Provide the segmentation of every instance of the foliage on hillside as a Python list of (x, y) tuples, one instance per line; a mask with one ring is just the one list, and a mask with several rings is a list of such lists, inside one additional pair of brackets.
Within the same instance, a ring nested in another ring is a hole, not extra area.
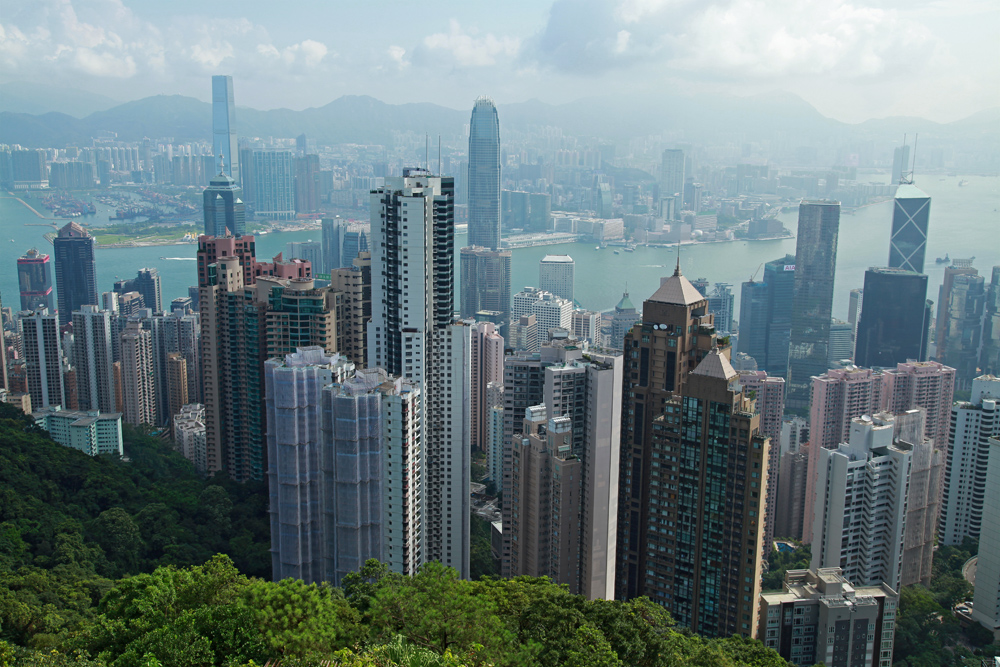
[(780, 551), (774, 548), (770, 553), (768, 561), (768, 571), (764, 574), (762, 582), (762, 590), (768, 591), (775, 590), (782, 590), (785, 572), (789, 570), (810, 569), (811, 549), (809, 545), (799, 545), (794, 551)]
[(343, 590), (291, 580), (274, 583), (242, 576), (227, 556), (217, 556), (204, 565), (188, 568), (164, 567), (117, 582), (100, 603), (99, 613), (63, 641), (56, 656), (34, 654), (36, 663), (83, 655), (91, 664), (123, 667), (262, 664), (269, 660), (281, 660), (283, 665), (317, 665), (328, 659), (332, 664), (384, 666), (396, 665), (467, 666), (669, 667), (687, 665), (706, 667), (788, 667), (781, 658), (755, 641), (738, 638), (710, 641), (674, 630), (665, 611), (644, 599), (630, 602), (589, 601), (543, 579), (462, 581), (453, 570), (436, 563), (426, 564), (414, 578), (391, 574), (378, 561), (368, 561), (362, 571), (345, 581)]
[(11, 406), (0, 402), (0, 638), (41, 646), (57, 644), (60, 636), (91, 615), (93, 609), (119, 576), (148, 572), (162, 565), (192, 565), (204, 562), (217, 553), (227, 553), (244, 573), (265, 577), (270, 571), (267, 501), (262, 484), (242, 485), (199, 477), (191, 465), (160, 440), (126, 429), (125, 448), (129, 463), (108, 457), (90, 457), (52, 441), (47, 433)]

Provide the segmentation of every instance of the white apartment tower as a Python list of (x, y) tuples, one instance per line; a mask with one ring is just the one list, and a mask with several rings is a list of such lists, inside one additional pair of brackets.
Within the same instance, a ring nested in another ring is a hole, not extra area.
[(25, 367), (28, 392), (31, 398), (31, 405), (34, 410), (64, 405), (64, 382), (58, 318), (55, 314), (49, 314), (46, 308), (40, 307), (33, 311), (23, 311), (18, 314), (19, 335)]
[(546, 255), (539, 263), (539, 286), (541, 290), (550, 292), (573, 303), (574, 299), (574, 284), (575, 262), (570, 255)]
[(84, 305), (72, 315), (74, 337), (73, 354), (76, 376), (77, 401), (81, 410), (97, 410), (107, 412), (116, 412), (114, 376), (113, 368), (112, 313), (106, 310), (99, 310), (97, 305)]
[(970, 401), (955, 403), (952, 409), (950, 434), (938, 535), (940, 543), (947, 545), (960, 545), (965, 537), (976, 539), (981, 536), (987, 478), (991, 460), (989, 439), (1000, 437), (1000, 377), (985, 375), (973, 379)]
[(154, 425), (156, 417), (156, 397), (151, 333), (141, 328), (141, 323), (137, 321), (130, 321), (121, 336), (123, 413), (125, 422), (136, 426), (144, 424)]
[(982, 625), (993, 632), (995, 638), (1000, 638), (1000, 438), (990, 438), (988, 442), (991, 450), (986, 474), (986, 482), (978, 556), (978, 560), (972, 617)]
[(368, 325), (368, 364), (411, 381), (422, 397), (424, 548), (424, 559), (438, 561), (457, 570), (462, 577), (469, 577), (470, 526), (470, 408), (471, 326), (454, 320), (454, 178), (435, 176), (424, 169), (405, 169), (402, 177), (387, 179), (385, 185), (371, 192), (372, 318)]
[(891, 414), (881, 413), (852, 420), (849, 441), (833, 449), (820, 449), (816, 483), (817, 500), (812, 531), (812, 552), (811, 569), (839, 567), (848, 580), (857, 585), (878, 585), (883, 582), (898, 591), (901, 577), (908, 487), (913, 446), (894, 437), (894, 420)]

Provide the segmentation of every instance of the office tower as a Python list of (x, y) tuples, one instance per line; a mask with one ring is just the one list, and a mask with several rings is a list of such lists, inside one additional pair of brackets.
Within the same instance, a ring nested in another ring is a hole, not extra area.
[(931, 197), (909, 182), (898, 186), (895, 194), (894, 201), (888, 266), (923, 274)]
[(738, 371), (740, 383), (755, 401), (756, 410), (760, 416), (760, 432), (771, 440), (772, 445), (769, 451), (765, 523), (764, 556), (769, 555), (774, 536), (777, 508), (778, 480), (780, 464), (780, 443), (784, 408), (785, 379), (778, 377), (769, 377), (766, 371)]
[(946, 545), (960, 545), (966, 536), (977, 540), (981, 535), (985, 492), (987, 485), (987, 473), (991, 467), (990, 438), (1000, 437), (1000, 377), (986, 375), (973, 379), (970, 401), (955, 402), (952, 410), (950, 435), (938, 532), (939, 543)]
[(506, 339), (509, 347), (518, 352), (533, 352), (538, 350), (541, 341), (538, 330), (537, 317), (533, 314), (521, 316), (511, 323), (509, 330), (509, 335)]
[(501, 171), (499, 122), (496, 108), (492, 98), (483, 96), (476, 100), (470, 120), (468, 179), (469, 186), (468, 203), (469, 208), (468, 245), (482, 247), (496, 251), (500, 249), (500, 230), (501, 226), (500, 203)]
[(117, 408), (114, 395), (113, 353), (111, 320), (112, 312), (105, 310), (99, 310), (96, 305), (83, 305), (73, 316), (74, 347), (73, 354), (74, 365), (77, 371), (76, 380), (77, 401), (80, 409), (86, 411), (97, 410), (107, 413), (115, 412)]
[(601, 324), (601, 316), (600, 312), (581, 309), (575, 309), (572, 313), (571, 319), (572, 325), (571, 332), (574, 337), (580, 340), (586, 341), (593, 347), (602, 347)]
[(511, 311), (511, 318), (519, 320), (522, 316), (534, 314), (537, 321), (539, 342), (543, 342), (548, 339), (548, 331), (553, 328), (560, 328), (569, 331), (572, 326), (572, 315), (573, 307), (572, 302), (548, 292), (532, 287), (528, 287), (513, 296), (513, 305)]
[[(235, 105), (232, 76), (216, 75), (212, 77), (213, 151), (216, 161), (214, 173), (224, 173), (237, 183), (240, 183), (241, 174), (240, 163), (240, 152), (237, 142), (235, 123)], [(210, 235), (224, 235), (213, 232), (205, 231)], [(234, 229), (233, 234), (238, 235)]]
[(158, 269), (154, 268), (142, 268), (138, 270), (136, 278), (134, 279), (135, 291), (142, 295), (145, 308), (151, 309), (154, 314), (162, 312), (161, 280)]
[(859, 366), (872, 367), (892, 367), (910, 360), (923, 361), (927, 359), (927, 347), (931, 313), (926, 298), (928, 276), (908, 270), (893, 268), (873, 268), (866, 271), (864, 292), (865, 296), (860, 322), (858, 326), (854, 360)]
[(739, 350), (754, 358), (759, 368), (775, 376), (786, 376), (795, 274), (795, 257), (789, 254), (783, 258), (770, 261), (764, 265), (763, 280), (743, 282), (740, 314), (740, 331)]
[(904, 184), (904, 179), (908, 180), (911, 173), (910, 166), (910, 147), (906, 145), (894, 148), (891, 181), (892, 184)]
[(18, 314), (18, 330), (24, 362), (27, 391), (31, 398), (31, 405), (34, 410), (63, 405), (65, 400), (63, 366), (58, 323), (55, 315), (50, 315), (46, 308), (38, 308), (33, 311), (23, 311)]
[(471, 325), (471, 371), (470, 394), (470, 437), (472, 448), (482, 452), (487, 451), (490, 403), (488, 388), (490, 384), (503, 383), (504, 338), (497, 332), (495, 324), (481, 322)]
[(820, 664), (847, 667), (891, 667), (895, 621), (899, 598), (897, 592), (884, 583), (864, 587), (848, 580), (839, 567), (816, 570), (790, 570), (786, 572), (782, 591), (761, 593), (761, 624), (757, 638), (794, 665), (804, 667)]
[(539, 289), (550, 292), (571, 302), (574, 302), (574, 283), (575, 263), (570, 255), (546, 255), (539, 263)]
[[(646, 553), (643, 592), (666, 609), (679, 624), (705, 636), (756, 635), (758, 622), (756, 605), (760, 591), (770, 441), (759, 430), (760, 417), (728, 361), (727, 350), (713, 347), (687, 376), (678, 393), (671, 394), (660, 411), (648, 402), (646, 406), (659, 414), (652, 420), (646, 535), (639, 545)], [(636, 495), (634, 488), (627, 504), (634, 520)], [(632, 467), (633, 481), (638, 467)]]
[(187, 363), (185, 357), (177, 352), (168, 353), (166, 364), (167, 407), (166, 413), (171, 421), (182, 410), (184, 406), (189, 405), (188, 380)]
[(17, 260), (17, 268), (21, 310), (26, 311), (33, 310), (39, 306), (44, 307), (51, 312), (55, 312), (55, 305), (53, 294), (50, 261), (49, 255), (40, 253), (33, 247)]
[(369, 243), (370, 229), (370, 225), (364, 224), (351, 223), (341, 228), (340, 262), (339, 267), (348, 267), (352, 266), (354, 261), (361, 253), (370, 251)]
[(812, 532), (812, 569), (840, 566), (849, 580), (864, 585), (877, 585), (881, 581), (898, 590), (900, 584), (906, 522), (906, 504), (913, 446), (894, 436), (893, 416), (886, 412), (852, 419), (849, 438), (834, 449), (819, 449), (820, 462), (816, 470), (816, 501)]
[(791, 408), (801, 409), (809, 406), (810, 378), (823, 374), (828, 369), (830, 329), (839, 226), (840, 202), (824, 200), (820, 201), (803, 201), (799, 207), (794, 286), (789, 347), (787, 404)]
[[(944, 281), (940, 291), (937, 326), (937, 360), (957, 369), (957, 389), (968, 389), (972, 380), (978, 373), (984, 321), (986, 313), (986, 290), (985, 281), (971, 265), (971, 260), (954, 260), (952, 267), (946, 267)], [(958, 265), (957, 271), (951, 272)]]
[(653, 420), (662, 414), (663, 404), (676, 392), (680, 391), (690, 372), (716, 344), (711, 315), (707, 313), (707, 301), (682, 274), (678, 265), (672, 277), (662, 279), (660, 288), (644, 302), (642, 318), (625, 337), (626, 363), (623, 391), (626, 403), (623, 407), (621, 470), (619, 489), (618, 545), (616, 583), (616, 599), (630, 599), (647, 594), (647, 572), (653, 564), (648, 562), (647, 538), (651, 519), (650, 483), (653, 458)]
[(615, 307), (611, 323), (610, 341), (608, 343), (608, 347), (615, 350), (622, 350), (624, 345), (624, 339), (636, 322), (640, 321), (641, 317), (630, 300), (628, 292), (624, 292), (622, 298)]
[(511, 250), (492, 250), (480, 247), (468, 247), (460, 249), (461, 301), (460, 313), (463, 318), (475, 318), (479, 311), (492, 311), (501, 313), (500, 317), (501, 323), (500, 330), (501, 334), (506, 333), (511, 316)]
[(311, 213), (319, 210), (320, 194), (320, 168), (319, 155), (313, 154), (297, 156), (294, 161), (295, 175), (294, 185), (295, 193), (295, 208), (298, 213)]
[(992, 267), (991, 283), (987, 288), (982, 337), (982, 346), (980, 366), (984, 373), (1000, 375), (1000, 265)]
[(130, 321), (121, 336), (122, 358), (123, 415), (125, 422), (137, 426), (145, 424), (155, 425), (157, 421), (155, 382), (153, 363), (152, 337), (150, 332), (141, 328), (141, 322)]
[(340, 219), (341, 218), (324, 218), (321, 223), (321, 240), (324, 265), (327, 272), (332, 272), (335, 268), (351, 267), (354, 259), (358, 256), (360, 252), (369, 250), (368, 238), (370, 233), (369, 225)]
[(254, 210), (256, 215), (264, 219), (277, 220), (289, 220), (295, 218), (295, 210), (293, 152), (288, 150), (254, 150), (253, 155), (253, 163)]
[(122, 417), (120, 413), (98, 413), (90, 411), (64, 410), (57, 405), (35, 411), (31, 415), (36, 425), (48, 431), (51, 438), (58, 443), (81, 451), (90, 456), (105, 455), (115, 455), (119, 457), (123, 456), (121, 426)]
[(698, 278), (690, 282), (697, 290), (702, 296), (708, 296), (709, 282), (706, 278)]
[[(509, 560), (505, 565), (505, 575), (546, 575), (591, 599), (614, 597), (615, 522), (617, 517), (622, 363), (620, 356), (585, 355), (571, 338), (545, 344), (537, 355), (516, 357), (505, 377), (514, 396), (504, 409), (510, 411), (512, 436), (504, 446), (513, 448), (504, 452), (504, 537), (510, 543)], [(540, 403), (525, 409), (526, 418), (517, 429), (514, 403), (534, 399)], [(526, 363), (534, 367), (534, 372), (525, 373), (513, 369)]]
[(333, 267), (325, 267), (321, 243), (310, 240), (303, 242), (290, 242), (286, 243), (285, 259), (300, 259), (308, 261), (312, 264), (314, 274), (322, 273), (331, 271)]
[(712, 313), (715, 317), (716, 329), (721, 333), (728, 333), (732, 331), (735, 297), (731, 290), (731, 285), (724, 283), (716, 283), (714, 288), (708, 296), (708, 312)]
[(853, 330), (850, 323), (834, 318), (831, 322), (830, 326), (829, 341), (829, 352), (828, 367), (835, 366), (845, 361), (851, 361), (854, 356), (854, 349)]
[(341, 266), (340, 256), (341, 246), (341, 236), (340, 238), (342, 220), (338, 217), (334, 218), (323, 218), (321, 221), (321, 244), (323, 256), (322, 265), (328, 273)]
[(239, 237), (246, 233), (246, 207), (243, 197), (243, 192), (239, 185), (239, 181), (224, 173), (218, 173), (210, 179), (208, 187), (203, 191), (203, 205), (204, 233), (209, 236), (225, 236), (227, 232), (231, 235)]
[(972, 618), (993, 633), (994, 637), (1000, 636), (1000, 438), (990, 438), (988, 442), (990, 451), (986, 473), (981, 528), (973, 605)]
[(206, 455), (206, 434), (204, 405), (195, 403), (182, 406), (181, 410), (173, 416), (172, 425), (172, 433), (177, 451), (194, 465), (196, 471), (202, 474), (207, 474)]
[[(683, 195), (685, 179), (685, 163), (683, 150), (677, 149), (666, 149), (662, 154), (661, 177), (661, 195), (666, 196)], [(682, 207), (678, 206), (678, 211)]]
[(94, 253), (94, 240), (85, 229), (75, 222), (70, 222), (60, 229), (53, 241), (53, 248), (59, 317), (60, 326), (71, 322), (72, 313), (80, 309), (82, 305), (98, 305)]
[(470, 450), (469, 439), (470, 327), (454, 320), (454, 180), (449, 177), (438, 177), (423, 169), (405, 169), (403, 177), (386, 179), (386, 185), (371, 192), (372, 270), (372, 318), (368, 326), (368, 364), (410, 379), (427, 399), (421, 417), (426, 472), (423, 503), (425, 515), (425, 558), (455, 568), (463, 578), (469, 575)]

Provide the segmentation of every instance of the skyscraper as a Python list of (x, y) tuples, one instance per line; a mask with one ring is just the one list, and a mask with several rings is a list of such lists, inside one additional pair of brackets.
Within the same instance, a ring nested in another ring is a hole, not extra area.
[(894, 367), (909, 360), (922, 361), (927, 359), (927, 342), (931, 312), (926, 300), (927, 276), (907, 269), (873, 267), (865, 273), (864, 299), (860, 322), (858, 326), (854, 360), (861, 367)]
[(204, 233), (210, 236), (225, 236), (227, 232), (234, 236), (243, 236), (246, 231), (246, 216), (245, 205), (242, 197), (243, 193), (237, 181), (225, 173), (220, 172), (212, 177), (203, 195)]
[(575, 263), (572, 257), (568, 255), (545, 255), (539, 263), (539, 289), (550, 292), (574, 303), (574, 283)]
[[(939, 299), (938, 320), (937, 357), (939, 361), (955, 368), (957, 373), (957, 389), (968, 389), (972, 380), (978, 375), (987, 297), (985, 280), (971, 265), (971, 260), (964, 260), (967, 269), (958, 269), (964, 272), (948, 275), (953, 267), (947, 267)], [(955, 260), (953, 264), (957, 265), (960, 260)]]
[(908, 177), (910, 173), (910, 147), (906, 145), (894, 148), (891, 180), (891, 184), (899, 184), (903, 183), (904, 177)]
[(295, 208), (298, 213), (309, 213), (314, 212), (319, 208), (320, 182), (319, 184), (320, 169), (319, 155), (311, 154), (296, 157), (294, 161), (295, 173)]
[(904, 183), (897, 188), (894, 199), (889, 259), (888, 266), (907, 270), (923, 274), (931, 199), (926, 193), (910, 183)]
[(476, 100), (470, 120), (469, 155), (469, 209), (468, 240), (469, 246), (479, 246), (495, 251), (500, 249), (500, 196), (501, 178), (499, 122), (495, 104), (491, 98), (483, 96)]
[[(241, 182), (240, 172), (239, 149), (237, 142), (235, 123), (235, 105), (232, 76), (217, 75), (212, 77), (213, 153), (216, 159), (216, 174), (224, 173), (237, 183)], [(241, 235), (243, 231), (232, 230), (234, 235)], [(208, 235), (216, 235), (216, 233), (205, 230)], [(222, 163), (219, 162), (221, 156)]]
[(323, 258), (322, 246), (320, 242), (310, 240), (304, 242), (300, 241), (286, 243), (285, 259), (291, 259), (296, 258), (308, 261), (312, 264), (314, 274), (327, 272), (331, 271), (333, 267), (326, 267)]
[(983, 510), (982, 514), (983, 518), (978, 554), (978, 558), (972, 617), (984, 627), (994, 633), (994, 637), (1000, 636), (1000, 438), (991, 438), (989, 442), (990, 452), (988, 459)]
[(114, 376), (113, 370), (112, 313), (106, 310), (99, 310), (97, 305), (83, 305), (79, 311), (73, 313), (74, 351), (74, 362), (77, 372), (76, 378), (77, 399), (80, 410), (85, 411), (98, 410), (108, 413), (116, 411)]
[(460, 249), (461, 293), (461, 302), (460, 313), (463, 318), (475, 318), (480, 311), (491, 311), (499, 314), (501, 334), (505, 334), (511, 317), (511, 250), (496, 251), (473, 246)]
[(45, 308), (39, 308), (31, 312), (24, 311), (18, 314), (18, 326), (25, 368), (27, 391), (31, 398), (32, 409), (36, 411), (45, 408), (64, 405), (65, 396), (62, 357), (59, 332), (59, 326), (55, 314), (49, 314)]
[(809, 405), (811, 377), (823, 374), (828, 368), (829, 343), (840, 214), (840, 202), (823, 200), (819, 201), (803, 201), (799, 208), (794, 287), (789, 348), (787, 405), (791, 408), (805, 408)]
[(423, 503), (424, 512), (425, 558), (455, 568), (464, 578), (469, 575), (470, 523), (469, 371), (471, 354), (470, 326), (454, 321), (454, 178), (435, 176), (423, 169), (404, 169), (403, 177), (387, 179), (385, 185), (371, 192), (372, 272), (372, 318), (368, 326), (368, 364), (411, 379), (425, 400), (421, 420), (424, 442), (425, 480)]
[(266, 219), (277, 220), (295, 219), (294, 162), (294, 152), (289, 150), (253, 150), (253, 166), (254, 208), (256, 215)]
[(487, 322), (478, 322), (472, 326), (471, 339), (470, 423), (470, 434), (471, 446), (478, 451), (486, 452), (491, 403), (488, 388), (490, 384), (502, 384), (503, 378), (504, 338), (498, 333), (494, 324)]
[(323, 218), (321, 236), (323, 263), (326, 273), (338, 268), (351, 267), (354, 260), (360, 252), (369, 250), (368, 237), (370, 232), (369, 225), (341, 219), (339, 216), (335, 218)]
[(984, 373), (1000, 375), (1000, 265), (992, 267), (991, 284), (987, 287), (982, 339), (982, 348), (980, 366)]
[(731, 289), (732, 285), (725, 283), (716, 283), (714, 288), (708, 296), (708, 310), (715, 316), (715, 326), (720, 333), (728, 333), (732, 331), (735, 297)]
[(522, 316), (534, 314), (537, 321), (538, 341), (543, 342), (548, 340), (548, 331), (553, 328), (572, 329), (572, 303), (551, 293), (527, 286), (525, 289), (514, 295), (511, 314), (512, 318), (519, 320)]
[[(661, 176), (661, 196), (668, 197), (678, 195), (683, 196), (685, 180), (685, 160), (683, 151), (679, 149), (667, 149), (662, 153)], [(675, 211), (679, 212), (682, 207), (678, 200)]]
[(143, 329), (140, 322), (131, 320), (121, 335), (122, 362), (123, 412), (124, 422), (137, 426), (145, 424), (152, 425), (157, 424), (157, 405), (155, 376), (153, 365), (152, 338), (150, 331)]
[(94, 240), (85, 229), (75, 222), (71, 222), (62, 227), (53, 241), (56, 284), (60, 326), (69, 323), (72, 318), (72, 313), (84, 305), (98, 305), (94, 251)]
[(938, 535), (940, 543), (946, 545), (960, 545), (965, 537), (979, 539), (982, 530), (985, 493), (987, 485), (987, 474), (991, 469), (991, 453), (990, 439), (1000, 437), (1000, 377), (986, 375), (973, 379), (970, 400), (955, 403), (952, 409), (951, 426)]
[(17, 260), (17, 266), (21, 311), (33, 310), (40, 306), (47, 308), (51, 312), (55, 313), (55, 304), (53, 294), (50, 259), (49, 255), (40, 253), (33, 247)]
[(784, 377), (787, 373), (789, 343), (796, 264), (793, 255), (767, 262), (764, 266), (764, 273), (762, 281), (743, 282), (739, 324), (740, 324), (739, 351), (750, 355), (757, 363), (759, 369), (767, 371), (770, 375)]

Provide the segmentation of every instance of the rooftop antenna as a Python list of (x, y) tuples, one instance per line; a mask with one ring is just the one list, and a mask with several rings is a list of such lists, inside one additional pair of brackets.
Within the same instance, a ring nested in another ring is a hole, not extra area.
[(676, 266), (674, 276), (678, 276), (682, 275), (680, 267), (680, 258), (681, 242), (678, 238), (677, 249), (677, 253)]
[(218, 157), (219, 157), (220, 165), (220, 170), (219, 175), (223, 175), (224, 173), (224, 154), (220, 153)]

